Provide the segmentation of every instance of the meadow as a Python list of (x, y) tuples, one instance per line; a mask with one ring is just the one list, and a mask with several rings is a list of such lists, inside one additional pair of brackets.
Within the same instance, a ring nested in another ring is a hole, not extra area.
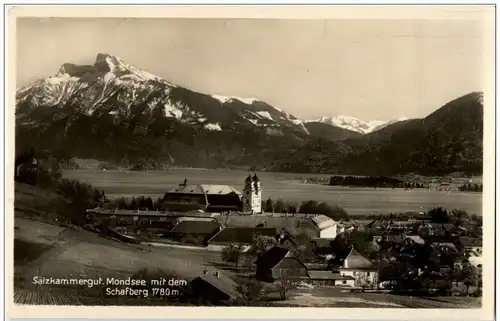
[[(440, 192), (423, 189), (416, 189), (410, 190), (386, 188), (373, 189), (369, 188), (353, 188), (303, 183), (298, 174), (262, 172), (258, 174), (261, 181), (263, 199), (271, 198), (275, 200), (280, 199), (290, 202), (299, 202), (307, 200), (313, 200), (335, 204), (345, 209), (349, 215), (379, 214), (413, 212), (425, 211), (438, 206), (451, 210), (456, 209), (463, 209), (472, 214), (482, 215), (482, 193), (453, 191), (449, 192)], [(228, 184), (241, 191), (244, 185), (244, 180), (249, 175), (247, 171), (227, 170), (180, 169), (172, 169), (164, 172), (158, 172), (79, 170), (65, 170), (62, 175), (66, 178), (77, 179), (91, 184), (95, 187), (104, 190), (110, 199), (119, 197), (148, 196), (155, 198), (161, 197), (170, 189), (182, 183), (186, 178), (188, 184)], [(326, 178), (330, 175), (312, 174), (306, 174), (307, 177)]]

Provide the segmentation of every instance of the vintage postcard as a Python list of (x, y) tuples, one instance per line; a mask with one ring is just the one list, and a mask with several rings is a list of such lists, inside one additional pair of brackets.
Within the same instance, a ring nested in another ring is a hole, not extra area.
[(7, 11), (7, 165), (7, 298), (9, 317), (218, 317), (253, 318), (342, 317), (399, 319), (420, 315), (434, 319), (487, 319), (492, 317), (494, 293), (494, 21), (494, 6), (372, 6), (109, 6), (10, 7)]

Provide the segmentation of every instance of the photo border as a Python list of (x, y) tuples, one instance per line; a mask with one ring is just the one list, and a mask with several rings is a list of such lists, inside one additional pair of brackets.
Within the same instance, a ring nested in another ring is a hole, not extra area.
[[(252, 315), (252, 319), (310, 318), (314, 309), (314, 318), (348, 318), (365, 319), (369, 316), (391, 320), (402, 318), (444, 320), (489, 319), (494, 305), (494, 283), (485, 282), (483, 291), (492, 295), (483, 295), (483, 305), (481, 309), (404, 309), (312, 308), (274, 308), (219, 307), (215, 308), (195, 307), (119, 307), (118, 311), (113, 307), (15, 306), (13, 302), (13, 279), (5, 276), (4, 298), (9, 304), (5, 306), (11, 317), (32, 317), (67, 318), (76, 315), (88, 318), (142, 318), (148, 314), (155, 318), (165, 318), (165, 313), (171, 318), (200, 318), (228, 317), (242, 319)], [(4, 182), (5, 208), (4, 222), (5, 242), (4, 264), (6, 275), (12, 275), (12, 266), (7, 266), (5, 262), (13, 262), (13, 237), (9, 237), (13, 231), (13, 157), (9, 157), (14, 145), (13, 129), (15, 122), (13, 111), (15, 107), (15, 32), (15, 18), (22, 16), (48, 16), (87, 17), (96, 9), (100, 17), (130, 17), (139, 16), (143, 19), (148, 11), (149, 17), (165, 18), (165, 14), (160, 14), (158, 5), (144, 4), (126, 8), (120, 5), (106, 3), (104, 7), (93, 4), (73, 4), (69, 7), (24, 6), (17, 2), (15, 8), (4, 5), (4, 22), (8, 21), (8, 28), (4, 28), (4, 85), (4, 95), (6, 99), (4, 111), (4, 152), (5, 174)], [(472, 7), (461, 8), (456, 6), (446, 8), (441, 4), (405, 4), (401, 7), (394, 7), (395, 4), (375, 4), (368, 7), (364, 4), (336, 4), (332, 6), (293, 3), (293, 6), (271, 4), (255, 6), (242, 5), (230, 6), (225, 4), (195, 6), (189, 7), (179, 4), (166, 7), (170, 18), (208, 18), (212, 17), (225, 18), (236, 18), (323, 19), (327, 18), (340, 19), (388, 19), (380, 16), (391, 14), (401, 19), (420, 17), (427, 19), (453, 19), (469, 17)], [(490, 259), (484, 265), (484, 275), (494, 275), (495, 267), (493, 263), (495, 230), (495, 215), (490, 216), (486, 213), (495, 213), (496, 176), (490, 174), (495, 171), (495, 163), (489, 155), (494, 155), (496, 160), (496, 149), (493, 145), (496, 136), (495, 113), (496, 92), (493, 86), (496, 82), (495, 75), (486, 74), (484, 96), (483, 183), (484, 259)], [(493, 70), (496, 66), (494, 42), (485, 44), (485, 71)], [(485, 32), (491, 31), (496, 23), (495, 16), (485, 19)], [(352, 12), (361, 8), (370, 14), (360, 17), (359, 11), (352, 18)], [(424, 311), (425, 317), (415, 316), (415, 311)], [(491, 37), (496, 40), (496, 33), (492, 32)], [(459, 7), (468, 4), (458, 2)], [(330, 11), (336, 11), (332, 18)], [(485, 38), (490, 38), (490, 34), (485, 34)]]

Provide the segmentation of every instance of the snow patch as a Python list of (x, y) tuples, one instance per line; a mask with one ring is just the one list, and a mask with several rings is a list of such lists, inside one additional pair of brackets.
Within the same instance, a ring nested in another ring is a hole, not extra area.
[(202, 122), (200, 123), (206, 122), (207, 118), (206, 118), (200, 117), (202, 118), (198, 118), (198, 122)]
[(167, 103), (165, 104), (164, 105), (165, 109), (165, 113), (166, 117), (172, 117), (177, 119), (181, 119), (183, 113), (179, 108), (168, 103)]
[(271, 116), (269, 112), (263, 111), (259, 111), (255, 113), (263, 117), (264, 118), (268, 119), (272, 121), (274, 121), (274, 120)]
[(244, 98), (233, 96), (232, 96), (213, 95), (211, 96), (216, 99), (222, 103), (224, 103), (228, 102), (232, 100), (237, 100), (242, 102), (246, 104), (250, 104), (250, 105), (259, 100), (255, 98)]
[(216, 131), (222, 131), (222, 130), (219, 124), (218, 123), (212, 124), (214, 123), (209, 123), (205, 125), (204, 128), (209, 130)]

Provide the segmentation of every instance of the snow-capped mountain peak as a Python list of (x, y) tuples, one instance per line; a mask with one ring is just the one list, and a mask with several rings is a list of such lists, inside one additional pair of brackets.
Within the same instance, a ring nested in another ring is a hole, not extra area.
[(170, 83), (160, 77), (130, 65), (117, 56), (99, 53), (92, 65), (79, 65), (65, 62), (56, 74), (39, 80), (16, 92), (16, 102), (26, 117), (37, 107), (66, 107), (64, 112), (71, 112), (97, 118), (102, 117), (107, 118), (112, 117), (115, 123), (130, 121), (135, 124), (137, 118), (146, 123), (162, 117), (176, 120), (187, 125), (212, 131), (245, 130), (253, 125), (256, 130), (271, 135), (287, 135), (292, 133), (301, 139), (309, 134), (303, 123), (292, 115), (257, 98), (244, 98), (233, 96), (211, 95), (196, 92)]
[(367, 121), (351, 116), (343, 115), (339, 115), (334, 117), (328, 117), (324, 116), (316, 120), (311, 120), (307, 122), (318, 122), (330, 125), (365, 134), (375, 131), (395, 122), (406, 120), (408, 118), (402, 117), (397, 120), (392, 120), (388, 121), (382, 120), (375, 120)]
[(233, 100), (237, 100), (250, 105), (260, 100), (256, 98), (244, 98), (233, 96), (213, 95), (212, 96), (212, 97), (218, 100), (222, 103), (225, 103), (230, 102)]

